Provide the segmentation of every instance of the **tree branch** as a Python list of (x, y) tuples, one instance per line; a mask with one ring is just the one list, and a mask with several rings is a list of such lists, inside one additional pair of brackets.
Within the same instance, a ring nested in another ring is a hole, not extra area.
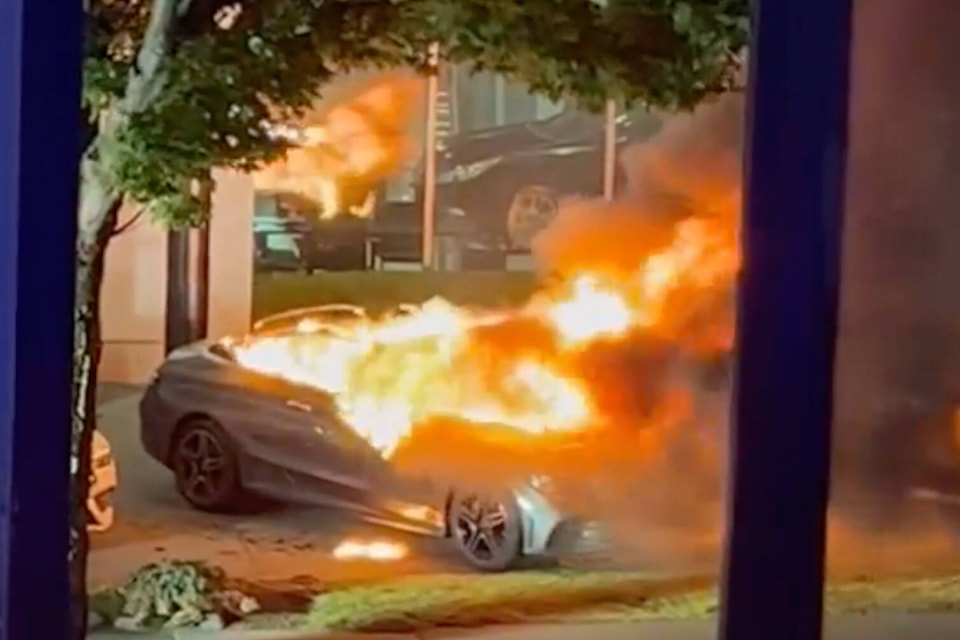
[(129, 219), (122, 223), (117, 223), (111, 233), (111, 237), (116, 237), (127, 231), (141, 219), (146, 210), (146, 207), (140, 207)]
[(182, 6), (182, 0), (153, 0), (142, 43), (138, 52), (128, 80), (124, 97), (124, 106), (127, 114), (135, 113), (143, 109), (158, 85), (157, 80), (162, 63), (169, 52), (171, 33), (177, 14), (178, 9)]
[(153, 0), (151, 7), (149, 20), (144, 35), (143, 43), (136, 59), (137, 67), (141, 73), (148, 76), (156, 73), (159, 65), (167, 51), (169, 40), (169, 33), (181, 4), (179, 0)]

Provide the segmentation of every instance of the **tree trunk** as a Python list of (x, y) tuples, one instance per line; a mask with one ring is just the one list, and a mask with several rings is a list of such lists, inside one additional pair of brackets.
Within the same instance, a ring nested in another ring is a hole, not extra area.
[(124, 194), (112, 185), (109, 165), (115, 151), (113, 147), (130, 116), (146, 110), (163, 89), (162, 63), (169, 52), (170, 33), (179, 8), (186, 12), (191, 0), (152, 0), (148, 22), (132, 74), (128, 78), (123, 98), (111, 111), (104, 112), (98, 120), (98, 131), (81, 160), (74, 321), (72, 441), (71, 453), (72, 497), (70, 567), (71, 598), (74, 640), (81, 640), (87, 636), (87, 608), (86, 579), (88, 548), (86, 501), (89, 491), (92, 435), (96, 427), (96, 399), (98, 367), (102, 348), (100, 329), (100, 299), (106, 249), (115, 229)]
[(100, 296), (104, 270), (105, 251), (113, 231), (122, 201), (120, 194), (106, 187), (93, 170), (84, 170), (81, 179), (75, 293), (74, 326), (72, 435), (71, 462), (73, 496), (71, 522), (70, 575), (74, 640), (82, 640), (87, 635), (87, 605), (86, 582), (88, 544), (86, 503), (90, 484), (92, 435), (96, 427), (96, 405), (97, 373), (101, 352), (100, 317)]

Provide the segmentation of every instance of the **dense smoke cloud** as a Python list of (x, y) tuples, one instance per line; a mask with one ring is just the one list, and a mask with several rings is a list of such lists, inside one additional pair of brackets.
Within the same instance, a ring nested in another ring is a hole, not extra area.
[(662, 130), (647, 142), (625, 149), (621, 161), (626, 171), (627, 185), (624, 193), (613, 202), (602, 200), (569, 200), (562, 203), (557, 218), (533, 240), (533, 252), (544, 271), (574, 271), (586, 267), (593, 268), (634, 269), (650, 253), (668, 243), (674, 222), (692, 215), (720, 215), (733, 218), (738, 214), (741, 164), (740, 146), (744, 101), (738, 96), (732, 95), (703, 106), (693, 113), (673, 116), (667, 120)]
[[(897, 181), (876, 181), (894, 165), (914, 180), (945, 178), (947, 165), (930, 168), (931, 148), (937, 147), (945, 125), (928, 122), (929, 146), (916, 146), (917, 129), (878, 139), (876, 123), (897, 110), (923, 110), (915, 92), (870, 92), (874, 85), (889, 83), (889, 64), (877, 73), (878, 53), (864, 51), (856, 64), (866, 72), (852, 107), (863, 116), (852, 125), (849, 220), (838, 380), (835, 486), (844, 489), (829, 517), (829, 566), (834, 573), (926, 571), (954, 565), (957, 554), (950, 527), (940, 526), (960, 511), (960, 502), (932, 504), (915, 499), (917, 483), (929, 482), (934, 466), (956, 466), (948, 422), (941, 414), (932, 419), (917, 397), (953, 412), (950, 395), (943, 391), (943, 361), (954, 354), (951, 341), (956, 324), (942, 324), (950, 302), (929, 291), (931, 279), (916, 278), (921, 269), (931, 273), (956, 262), (945, 256), (897, 253), (901, 242), (889, 234), (890, 215), (902, 229), (949, 236), (945, 229), (956, 227), (948, 218), (890, 211), (911, 199), (926, 211), (927, 200), (950, 199), (939, 185), (917, 193)], [(591, 350), (583, 356), (594, 363), (593, 380), (608, 413), (621, 432), (635, 431), (633, 442), (611, 439), (595, 451), (603, 460), (589, 478), (603, 499), (592, 502), (595, 513), (617, 533), (622, 563), (635, 560), (672, 569), (695, 565), (711, 571), (717, 567), (722, 521), (722, 485), (729, 404), (729, 378), (712, 387), (704, 376), (704, 361), (670, 358), (695, 338), (690, 324), (683, 324), (666, 344), (655, 344), (641, 331), (630, 341)], [(728, 237), (733, 247), (740, 214), (743, 100), (731, 95), (687, 115), (672, 117), (657, 136), (622, 153), (629, 183), (625, 193), (614, 201), (580, 199), (563, 202), (558, 216), (533, 242), (534, 252), (544, 273), (568, 273), (589, 270), (627, 272), (668, 244), (680, 221), (697, 217), (723, 220), (735, 234)], [(713, 305), (701, 294), (692, 301), (712, 326), (733, 331), (733, 281)], [(876, 295), (874, 288), (894, 285), (897, 296)], [(932, 80), (928, 92), (943, 96), (942, 84)], [(874, 303), (888, 304), (881, 312), (864, 302), (870, 294)], [(923, 345), (915, 327), (935, 337)], [(912, 307), (894, 306), (914, 294)], [(935, 443), (925, 449), (915, 444), (925, 438)], [(894, 141), (903, 145), (897, 154), (888, 153)], [(623, 454), (631, 444), (642, 456)], [(855, 487), (848, 481), (853, 471), (860, 474)], [(881, 244), (880, 233), (899, 246)], [(950, 280), (945, 267), (938, 283)], [(907, 410), (892, 410), (901, 401)]]
[[(733, 279), (728, 272), (705, 287), (683, 286), (674, 292), (655, 328), (639, 327), (628, 339), (594, 345), (580, 356), (581, 375), (589, 379), (604, 426), (598, 438), (575, 451), (560, 454), (558, 463), (583, 489), (584, 508), (612, 529), (620, 562), (639, 562), (673, 568), (715, 563), (721, 513), (721, 486), (728, 405), (726, 384), (711, 384), (710, 373), (721, 367), (733, 337)], [(602, 272), (627, 279), (656, 254), (676, 245), (683, 221), (704, 220), (715, 237), (711, 249), (718, 253), (736, 253), (736, 231), (739, 218), (743, 103), (741, 96), (726, 96), (691, 113), (672, 116), (652, 139), (624, 150), (621, 159), (628, 180), (624, 192), (612, 202), (601, 199), (573, 199), (562, 202), (558, 216), (533, 241), (532, 249), (544, 274), (567, 276), (586, 272)], [(709, 270), (709, 260), (697, 260), (689, 268)]]

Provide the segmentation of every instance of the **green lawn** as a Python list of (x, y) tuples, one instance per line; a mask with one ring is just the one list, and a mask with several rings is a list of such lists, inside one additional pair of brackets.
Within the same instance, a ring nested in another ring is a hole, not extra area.
[(398, 272), (369, 271), (365, 272), (332, 272), (309, 275), (295, 274), (263, 274), (255, 276), (253, 294), (253, 320), (272, 314), (305, 306), (335, 303), (347, 303), (365, 307), (373, 313), (401, 303), (419, 303), (435, 296), (441, 296), (457, 304), (480, 307), (494, 307), (514, 306), (526, 300), (534, 290), (537, 277), (532, 273), (501, 272)]
[[(626, 572), (533, 571), (498, 575), (470, 576), (436, 576), (404, 579), (389, 583), (338, 589), (318, 597), (303, 624), (314, 629), (392, 632), (411, 632), (440, 627), (475, 627), (483, 625), (565, 621), (619, 622), (658, 619), (694, 619), (709, 616), (717, 610), (717, 596), (711, 580), (706, 578), (660, 579), (653, 576)], [(960, 609), (960, 577), (920, 580), (912, 579), (873, 581), (853, 581), (830, 585), (827, 592), (827, 610), (831, 613), (850, 613), (877, 610), (924, 611)]]

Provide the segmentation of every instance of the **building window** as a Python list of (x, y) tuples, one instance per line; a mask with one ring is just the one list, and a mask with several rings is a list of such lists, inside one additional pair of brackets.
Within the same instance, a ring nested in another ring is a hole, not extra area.
[(502, 76), (485, 72), (471, 74), (467, 69), (460, 67), (451, 74), (455, 86), (451, 92), (455, 99), (456, 117), (463, 131), (475, 130), (533, 121), (548, 118), (563, 110), (562, 103), (556, 103), (542, 96), (531, 94), (525, 84), (508, 81)]

